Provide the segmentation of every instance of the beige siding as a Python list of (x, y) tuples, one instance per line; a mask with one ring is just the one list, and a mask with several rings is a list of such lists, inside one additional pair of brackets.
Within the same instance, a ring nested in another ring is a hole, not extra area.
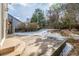
[(5, 40), (6, 36), (6, 25), (7, 13), (7, 4), (2, 4), (4, 3), (1, 4), (0, 2), (0, 40), (1, 44), (4, 40), (1, 40), (4, 38)]

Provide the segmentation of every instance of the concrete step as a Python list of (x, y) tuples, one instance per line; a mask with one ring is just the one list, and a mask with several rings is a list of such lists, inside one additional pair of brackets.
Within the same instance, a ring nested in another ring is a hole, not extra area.
[(25, 42), (21, 41), (19, 45), (14, 48), (16, 49), (12, 52), (5, 55), (3, 56), (20, 56), (23, 52), (25, 48)]
[(14, 51), (15, 51), (16, 47), (20, 45), (21, 43), (22, 42), (18, 39), (16, 38), (9, 38), (5, 40), (3, 45), (4, 46), (0, 47), (0, 55), (3, 55), (1, 56), (6, 55)]
[(4, 55), (9, 53), (13, 51), (14, 51), (15, 48), (13, 47), (8, 47), (10, 48), (1, 49), (0, 51), (0, 55)]

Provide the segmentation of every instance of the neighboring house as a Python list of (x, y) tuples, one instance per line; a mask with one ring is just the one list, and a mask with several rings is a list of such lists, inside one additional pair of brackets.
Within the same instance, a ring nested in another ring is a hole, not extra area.
[(19, 24), (24, 23), (22, 22), (16, 18), (9, 14), (8, 14), (7, 27), (7, 32), (10, 34), (15, 32), (17, 28), (18, 29), (19, 28)]
[(27, 18), (25, 22), (26, 28), (28, 25), (31, 21), (31, 19)]

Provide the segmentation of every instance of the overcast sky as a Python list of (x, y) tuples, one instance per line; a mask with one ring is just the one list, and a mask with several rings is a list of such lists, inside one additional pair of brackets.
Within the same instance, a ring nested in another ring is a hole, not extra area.
[(52, 4), (46, 3), (31, 3), (25, 4), (22, 3), (18, 4), (9, 4), (8, 7), (8, 13), (15, 17), (24, 22), (24, 20), (25, 22), (27, 18), (31, 18), (31, 17), (33, 13), (36, 8), (40, 8), (41, 9), (45, 12), (50, 8), (48, 7)]

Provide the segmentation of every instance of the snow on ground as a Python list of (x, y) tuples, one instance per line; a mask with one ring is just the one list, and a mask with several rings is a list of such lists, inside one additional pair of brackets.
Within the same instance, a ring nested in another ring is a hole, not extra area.
[(63, 37), (61, 34), (57, 33), (52, 33), (48, 32), (48, 29), (41, 29), (41, 30), (33, 32), (17, 32), (13, 34), (16, 35), (34, 35), (41, 36), (43, 38), (47, 38), (48, 37), (53, 38), (58, 40), (62, 40), (66, 37)]
[(46, 36), (48, 37), (55, 38), (53, 39), (60, 40), (64, 40), (65, 38), (65, 37), (58, 33), (52, 33), (48, 32), (50, 33)]
[(49, 30), (46, 30), (42, 29), (42, 30), (31, 32), (17, 32), (13, 34), (15, 35), (42, 35), (47, 34), (47, 31)]
[(79, 40), (79, 35), (77, 34), (71, 34), (71, 35), (75, 40)]

